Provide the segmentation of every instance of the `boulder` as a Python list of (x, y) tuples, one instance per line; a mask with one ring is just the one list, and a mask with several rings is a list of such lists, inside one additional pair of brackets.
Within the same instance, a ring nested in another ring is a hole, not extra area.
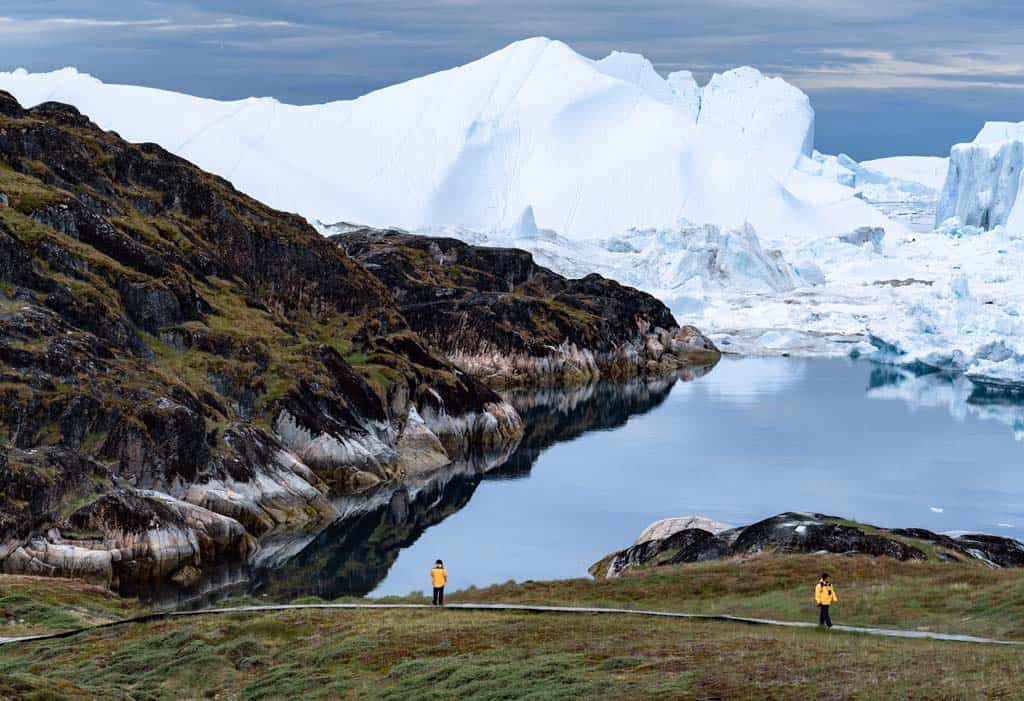
[(605, 577), (615, 577), (634, 567), (651, 564), (659, 565), (722, 559), (730, 554), (730, 548), (726, 541), (711, 532), (697, 528), (687, 528), (678, 531), (664, 538), (644, 541), (613, 555), (604, 574)]
[(633, 544), (638, 545), (647, 541), (665, 539), (680, 531), (688, 529), (700, 529), (718, 535), (733, 528), (733, 526), (701, 516), (685, 516), (662, 519), (653, 523), (645, 529)]

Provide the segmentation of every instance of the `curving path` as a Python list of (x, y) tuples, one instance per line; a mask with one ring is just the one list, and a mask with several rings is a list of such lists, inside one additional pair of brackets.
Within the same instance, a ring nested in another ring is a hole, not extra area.
[[(310, 609), (434, 609), (429, 604), (324, 603), (311, 604), (258, 605), (155, 613), (94, 626), (53, 633), (28, 636), (0, 638), (0, 645), (65, 638), (95, 630), (171, 618), (247, 612), (265, 612)], [(580, 607), (515, 604), (451, 603), (445, 605), (445, 609), (477, 611), (517, 611), (531, 613), (583, 614), (601, 614), (725, 621), (756, 625), (764, 625), (795, 628), (817, 628), (814, 622), (788, 621), (717, 614), (703, 614), (650, 610), (597, 607)], [(875, 636), (1017, 646), (1024, 646), (1024, 641), (1001, 640), (975, 636), (910, 630), (836, 625), (834, 630)]]

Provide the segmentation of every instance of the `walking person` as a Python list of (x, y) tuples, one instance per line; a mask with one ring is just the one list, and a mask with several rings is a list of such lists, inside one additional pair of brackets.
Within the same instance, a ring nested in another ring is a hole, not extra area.
[(431, 577), (433, 588), (433, 606), (444, 606), (444, 588), (447, 581), (447, 572), (442, 561), (439, 558), (431, 571)]
[(838, 601), (835, 591), (828, 573), (822, 573), (821, 577), (816, 586), (815, 591), (815, 600), (819, 608), (819, 624), (829, 629), (833, 627), (830, 615), (830, 606)]

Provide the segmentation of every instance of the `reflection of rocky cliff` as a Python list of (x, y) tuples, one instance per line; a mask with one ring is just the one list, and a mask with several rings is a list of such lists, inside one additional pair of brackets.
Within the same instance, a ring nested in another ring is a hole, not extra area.
[(415, 542), (424, 530), (440, 522), (466, 505), (480, 483), (480, 475), (474, 472), (456, 471), (413, 492), (404, 487), (394, 491), (376, 508), (333, 523), (305, 545), (303, 549), (285, 561), (255, 566), (251, 589), (285, 601), (305, 594), (333, 598), (346, 595), (361, 596), (370, 593), (386, 575), (402, 550)]
[[(677, 378), (673, 376), (637, 379), (625, 382), (601, 382), (569, 390), (546, 389), (516, 392), (506, 395), (506, 399), (515, 406), (523, 419), (526, 429), (518, 448), (508, 461), (499, 467), (488, 472), (485, 479), (513, 479), (527, 476), (540, 453), (554, 443), (570, 440), (588, 431), (612, 429), (624, 425), (631, 416), (647, 413), (661, 404), (667, 397)], [(685, 382), (704, 375), (711, 369), (707, 367), (692, 367), (678, 377)]]
[[(363, 497), (351, 497), (335, 505), (346, 515), (318, 533), (266, 538), (250, 565), (248, 590), (282, 601), (309, 594), (325, 598), (368, 594), (383, 580), (402, 550), (415, 542), (424, 531), (466, 506), (482, 479), (526, 477), (542, 451), (555, 443), (573, 439), (588, 431), (613, 428), (623, 425), (630, 417), (651, 411), (664, 401), (676, 381), (676, 376), (619, 383), (601, 383), (568, 391), (550, 389), (518, 392), (508, 397), (523, 417), (528, 428), (518, 449), (508, 459), (487, 471), (488, 465), (457, 463), (428, 478), (396, 488), (384, 488)], [(238, 589), (237, 571), (224, 581)], [(681, 376), (686, 381), (706, 372), (707, 368)]]

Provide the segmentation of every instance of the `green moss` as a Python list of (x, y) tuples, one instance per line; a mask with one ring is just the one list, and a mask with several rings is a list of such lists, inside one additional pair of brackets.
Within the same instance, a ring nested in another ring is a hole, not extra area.
[[(4, 163), (0, 163), (0, 191), (8, 194), (10, 209), (22, 214), (27, 215), (39, 209), (59, 203), (65, 199), (67, 195), (60, 191), (45, 185), (36, 178), (19, 173)], [(27, 161), (28, 166), (33, 169), (37, 176), (46, 176), (49, 172), (45, 165), (37, 161)]]
[(35, 222), (22, 213), (11, 207), (0, 207), (0, 219), (24, 243), (30, 245), (50, 235), (51, 230), (44, 226)]

